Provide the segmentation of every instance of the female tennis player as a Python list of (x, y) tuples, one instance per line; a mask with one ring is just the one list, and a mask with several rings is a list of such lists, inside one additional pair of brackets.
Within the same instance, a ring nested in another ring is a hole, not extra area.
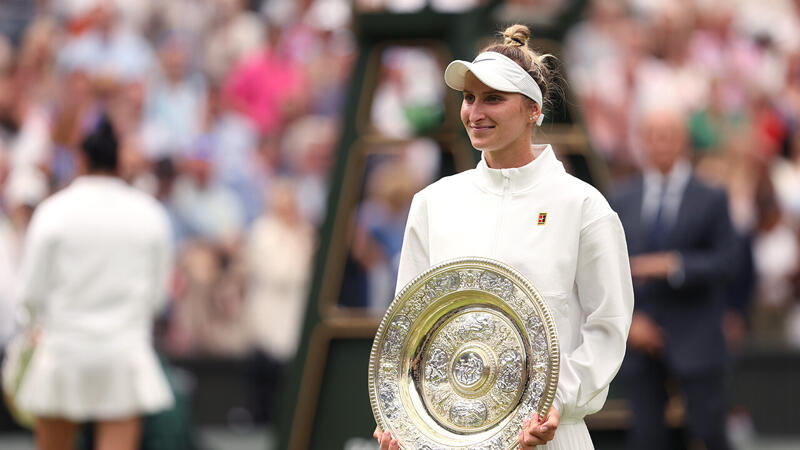
[[(598, 190), (567, 173), (549, 144), (533, 144), (536, 127), (542, 123), (545, 103), (554, 86), (553, 74), (544, 61), (550, 56), (538, 54), (527, 46), (530, 30), (521, 24), (505, 29), (503, 42), (486, 47), (472, 62), (454, 60), (445, 71), (445, 84), (463, 93), (460, 115), (473, 146), (483, 153), (477, 168), (438, 180), (415, 195), (409, 213), (399, 267), (397, 290), (433, 265), (458, 257), (487, 257), (509, 264), (529, 279), (545, 299), (556, 323), (561, 352), (559, 381), (553, 406), (545, 416), (532, 415), (519, 432), (519, 444), (522, 449), (582, 450), (594, 448), (583, 417), (599, 410), (605, 402), (609, 384), (622, 364), (633, 306), (633, 292), (624, 231), (616, 214)], [(399, 445), (389, 432), (374, 431), (382, 450), (397, 449)]]

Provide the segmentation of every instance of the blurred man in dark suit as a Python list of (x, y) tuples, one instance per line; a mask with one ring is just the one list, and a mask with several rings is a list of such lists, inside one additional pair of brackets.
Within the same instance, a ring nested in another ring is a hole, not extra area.
[(687, 134), (683, 117), (674, 110), (650, 110), (641, 118), (640, 135), (646, 161), (643, 175), (614, 192), (610, 199), (625, 228), (635, 292), (635, 309), (621, 375), (627, 388), (632, 411), (632, 428), (629, 434), (629, 448), (634, 449), (666, 449), (668, 444), (664, 412), (667, 395), (665, 385), (668, 378), (676, 379), (686, 398), (686, 427), (690, 440), (702, 442), (708, 450), (729, 449), (725, 434), (725, 411), (723, 377), (726, 349), (721, 323), (725, 307), (720, 290), (734, 268), (735, 241), (725, 192), (707, 185), (693, 176), (687, 153)]

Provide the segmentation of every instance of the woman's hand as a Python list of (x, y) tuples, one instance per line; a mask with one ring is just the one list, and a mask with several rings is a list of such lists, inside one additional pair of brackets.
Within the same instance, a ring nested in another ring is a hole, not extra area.
[(399, 444), (397, 440), (391, 438), (390, 431), (381, 432), (377, 425), (374, 431), (373, 436), (378, 442), (380, 446), (380, 450), (399, 450)]
[(543, 445), (554, 438), (555, 433), (560, 421), (560, 412), (552, 406), (547, 416), (541, 422), (538, 413), (534, 413), (531, 419), (525, 421), (522, 429), (519, 434), (519, 442), (521, 450), (533, 449), (536, 445)]

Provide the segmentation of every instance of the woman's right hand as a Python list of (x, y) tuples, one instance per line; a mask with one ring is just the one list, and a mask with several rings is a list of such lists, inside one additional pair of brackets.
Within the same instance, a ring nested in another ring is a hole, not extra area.
[(390, 432), (388, 431), (381, 433), (380, 429), (376, 426), (373, 436), (378, 442), (380, 446), (380, 450), (399, 450), (399, 444), (397, 440), (391, 438)]

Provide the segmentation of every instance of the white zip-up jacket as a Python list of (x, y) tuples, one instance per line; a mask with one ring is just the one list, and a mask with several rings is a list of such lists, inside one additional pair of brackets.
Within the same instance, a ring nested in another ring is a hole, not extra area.
[(430, 266), (459, 257), (488, 257), (509, 264), (530, 280), (548, 304), (556, 323), (561, 351), (560, 375), (554, 406), (560, 411), (562, 424), (582, 421), (584, 416), (598, 411), (604, 404), (610, 383), (622, 363), (633, 307), (633, 292), (625, 236), (619, 219), (606, 200), (595, 188), (567, 173), (549, 145), (535, 149), (541, 151), (534, 161), (520, 168), (490, 169), (483, 159), (476, 168), (437, 181), (416, 194), (412, 202), (405, 232), (398, 277), (397, 291)]

